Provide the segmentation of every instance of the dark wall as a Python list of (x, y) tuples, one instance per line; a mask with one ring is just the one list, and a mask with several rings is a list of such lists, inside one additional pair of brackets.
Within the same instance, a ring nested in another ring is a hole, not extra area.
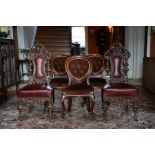
[(151, 38), (150, 51), (150, 56), (151, 58), (155, 58), (155, 32), (151, 33)]
[(120, 41), (123, 45), (125, 41), (125, 27), (123, 26), (115, 26), (111, 27), (105, 26), (88, 26), (88, 53), (91, 54), (97, 53), (104, 54), (105, 51), (110, 48), (111, 44), (115, 41)]

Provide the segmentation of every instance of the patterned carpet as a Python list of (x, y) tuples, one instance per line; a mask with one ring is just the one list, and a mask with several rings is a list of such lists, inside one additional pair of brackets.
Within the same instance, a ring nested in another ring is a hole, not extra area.
[[(128, 112), (124, 111), (125, 107), (121, 106), (117, 106), (116, 104), (112, 103), (109, 109), (107, 114), (108, 114), (106, 119), (103, 119), (102, 115), (101, 104), (100, 90), (96, 90), (95, 95), (96, 99), (96, 103), (94, 111), (95, 111), (96, 116), (94, 120), (93, 121), (90, 117), (86, 117), (84, 108), (82, 106), (81, 108), (82, 99), (78, 98), (73, 98), (73, 104), (71, 116), (66, 115), (66, 118), (64, 119), (61, 118), (60, 112), (54, 112), (52, 121), (51, 122), (49, 121), (47, 115), (47, 111), (45, 114), (43, 111), (44, 106), (41, 104), (36, 104), (32, 113), (28, 113), (28, 107), (26, 104), (23, 113), (24, 117), (23, 121), (18, 120), (18, 111), (16, 110), (16, 106), (18, 102), (14, 92), (11, 92), (10, 95), (9, 99), (6, 103), (2, 104), (0, 104), (0, 128), (3, 129), (58, 129), (56, 128), (63, 129), (144, 129), (155, 128), (155, 107), (151, 106), (150, 102), (146, 97), (141, 94), (139, 99), (139, 103), (138, 122), (135, 122), (133, 118), (133, 112), (131, 107), (129, 107), (129, 111)], [(60, 108), (60, 92), (57, 91), (56, 96), (55, 109)]]

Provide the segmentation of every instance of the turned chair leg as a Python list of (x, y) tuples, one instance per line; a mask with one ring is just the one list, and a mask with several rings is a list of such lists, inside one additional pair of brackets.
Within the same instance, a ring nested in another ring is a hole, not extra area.
[(83, 97), (84, 104), (83, 102), (81, 106), (84, 107), (86, 106), (88, 113), (92, 112), (91, 111), (90, 102), (90, 98), (88, 97)]
[[(88, 102), (90, 109), (89, 115), (90, 115), (92, 120), (96, 119), (95, 118), (94, 108), (95, 104), (95, 99), (94, 94), (91, 94), (89, 100), (89, 104)], [(91, 101), (91, 102), (90, 103), (90, 101)]]
[(30, 101), (29, 102), (29, 112), (32, 112), (34, 107), (34, 101), (32, 100)]
[(125, 107), (125, 111), (128, 112), (129, 110), (129, 105), (131, 101), (131, 99), (130, 98), (126, 98), (122, 101), (124, 101)]
[(71, 113), (69, 112), (71, 112), (72, 104), (72, 97), (68, 97), (68, 103), (67, 112)]
[(88, 97), (87, 96), (86, 100), (85, 104), (86, 103), (88, 113), (92, 112), (91, 111), (91, 109), (90, 98)]
[(108, 101), (104, 101), (103, 99), (102, 106), (102, 113), (103, 117), (105, 117), (109, 108), (110, 104)]
[(17, 109), (19, 112), (19, 117), (18, 115), (19, 120), (23, 120), (22, 112), (24, 108), (23, 103), (23, 101), (21, 100), (19, 100), (19, 104), (17, 105)]
[(83, 102), (81, 103), (81, 107), (85, 107), (84, 106), (87, 102), (87, 97), (83, 97)]
[(127, 103), (125, 106), (125, 111), (128, 112), (129, 111), (129, 107)]
[(53, 107), (53, 101), (52, 98), (49, 102), (48, 107), (48, 113), (49, 119), (51, 122), (52, 117)]
[(47, 101), (45, 102), (44, 103), (44, 111), (45, 113), (48, 106), (48, 101)]
[(132, 106), (134, 113), (134, 120), (137, 121), (138, 121), (137, 117), (138, 107), (137, 101), (134, 101), (134, 102)]
[[(46, 110), (48, 107), (49, 102), (47, 101), (45, 102), (44, 103), (44, 112), (46, 112)], [(53, 90), (52, 97), (53, 95), (52, 100), (52, 104), (54, 104), (55, 98), (54, 94), (55, 96), (55, 90), (53, 88)]]

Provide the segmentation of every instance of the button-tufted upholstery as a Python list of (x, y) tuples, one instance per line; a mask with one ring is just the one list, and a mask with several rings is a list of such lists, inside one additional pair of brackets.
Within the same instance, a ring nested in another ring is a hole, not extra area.
[(75, 59), (71, 59), (67, 61), (66, 68), (67, 73), (71, 80), (77, 82), (82, 82), (86, 80), (89, 76), (92, 70), (91, 65), (91, 63), (85, 59), (82, 59), (82, 57), (76, 57)]
[(104, 69), (104, 59), (102, 55), (98, 54), (92, 54), (88, 55), (88, 56), (92, 62), (92, 73), (90, 74), (94, 75), (98, 75), (102, 73)]
[(67, 55), (62, 54), (60, 55), (61, 54), (52, 56), (51, 60), (50, 61), (51, 66), (52, 70), (52, 72), (56, 75), (65, 75), (66, 74), (65, 67), (65, 62), (69, 56)]

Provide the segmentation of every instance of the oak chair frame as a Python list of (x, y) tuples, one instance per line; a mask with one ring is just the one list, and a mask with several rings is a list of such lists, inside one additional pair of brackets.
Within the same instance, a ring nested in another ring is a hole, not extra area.
[[(49, 58), (48, 52), (42, 44), (37, 44), (30, 49), (26, 55), (26, 60), (28, 60), (29, 61), (28, 66), (28, 74), (29, 76), (28, 85), (38, 84), (42, 84), (48, 86), (50, 86), (49, 81), (50, 83), (50, 71)], [(19, 100), (19, 104), (17, 105), (17, 109), (19, 112), (19, 119), (21, 120), (23, 119), (22, 114), (22, 110), (23, 112), (24, 107), (23, 103), (26, 102), (29, 104), (29, 112), (32, 112), (34, 105), (34, 103), (44, 103), (48, 102), (48, 113), (49, 119), (50, 121), (52, 117), (53, 105), (53, 101), (52, 97), (39, 96), (37, 97), (22, 97), (18, 96), (18, 92), (21, 89), (17, 88), (17, 96)], [(36, 68), (35, 59), (36, 57), (40, 57), (43, 58), (42, 68), (42, 72), (40, 73), (43, 75), (37, 78), (35, 75), (36, 73)], [(51, 91), (53, 91), (52, 89)]]
[[(110, 49), (105, 52), (104, 56), (107, 61), (106, 62), (106, 80), (108, 84), (116, 84), (123, 83), (126, 85), (128, 84), (128, 72), (129, 70), (128, 65), (128, 60), (130, 57), (130, 52), (126, 49), (124, 47), (120, 42), (117, 42), (113, 43)], [(114, 96), (116, 97), (108, 96), (104, 96), (104, 92), (103, 94), (104, 89), (103, 87), (102, 92), (103, 96), (102, 100), (102, 104), (103, 116), (105, 116), (110, 105), (110, 101), (111, 102), (117, 103), (118, 100), (120, 100), (124, 101), (119, 104), (121, 105), (125, 105), (126, 109), (127, 112), (128, 110), (128, 105), (131, 103), (133, 103), (132, 106), (134, 114), (134, 120), (137, 121), (138, 121), (137, 119), (138, 105), (138, 101), (139, 95), (131, 96), (130, 95), (126, 96)], [(116, 77), (118, 76), (114, 77), (113, 75), (115, 71), (113, 66), (115, 66), (111, 64), (115, 63), (113, 61), (113, 57), (117, 56), (115, 57), (119, 56), (121, 59), (122, 60), (120, 65), (121, 67), (120, 71), (118, 71), (120, 75), (120, 76)], [(137, 88), (135, 87), (135, 89), (139, 89)]]

